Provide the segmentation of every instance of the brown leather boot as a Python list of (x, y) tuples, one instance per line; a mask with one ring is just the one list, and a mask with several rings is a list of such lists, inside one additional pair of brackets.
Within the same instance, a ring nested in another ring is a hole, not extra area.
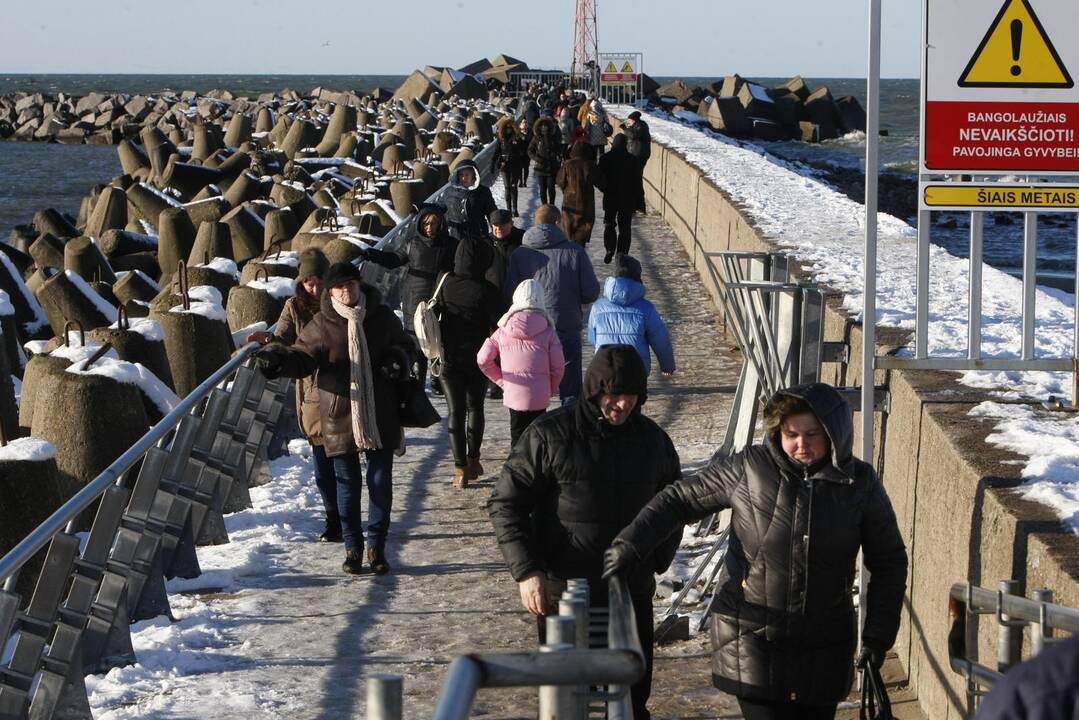
[(469, 468), (465, 467), (455, 467), (455, 474), (453, 483), (454, 487), (461, 489), (467, 488), (470, 478)]
[(385, 553), (382, 549), (369, 548), (367, 551), (367, 561), (371, 571), (377, 575), (383, 575), (389, 573), (391, 568), (386, 560)]
[(470, 457), (468, 460), (468, 469), (471, 479), (477, 479), (483, 476), (484, 472), (484, 469), (478, 457)]

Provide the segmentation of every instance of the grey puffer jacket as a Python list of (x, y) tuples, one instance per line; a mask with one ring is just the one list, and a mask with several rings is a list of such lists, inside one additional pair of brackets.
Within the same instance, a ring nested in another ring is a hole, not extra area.
[(850, 408), (833, 387), (817, 383), (779, 391), (809, 402), (833, 444), (831, 456), (812, 467), (801, 466), (784, 452), (775, 436), (734, 456), (715, 459), (697, 475), (669, 486), (649, 504), (617, 538), (643, 556), (683, 525), (725, 508), (732, 508), (732, 533), (720, 580), (721, 588), (712, 607), (713, 680), (717, 688), (743, 698), (817, 705), (834, 703), (846, 696), (852, 683), (857, 619), (852, 600), (856, 556), (861, 546), (870, 575), (863, 643), (883, 651), (892, 646), (897, 633), (907, 570), (907, 555), (888, 496), (871, 466), (852, 457), (853, 424)]
[(600, 287), (590, 260), (583, 246), (569, 240), (558, 226), (549, 224), (535, 225), (525, 232), (522, 246), (514, 251), (509, 259), (503, 291), (509, 296), (521, 281), (534, 278), (543, 286), (548, 311), (559, 334), (580, 332), (583, 320), (582, 306), (593, 302), (599, 297)]

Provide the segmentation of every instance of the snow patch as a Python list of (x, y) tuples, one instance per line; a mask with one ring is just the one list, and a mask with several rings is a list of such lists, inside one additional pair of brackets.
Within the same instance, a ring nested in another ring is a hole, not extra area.
[(266, 292), (276, 299), (283, 299), (291, 297), (295, 294), (295, 279), (287, 277), (274, 276), (264, 280), (254, 280), (247, 283), (245, 287), (247, 287)]
[(170, 312), (174, 313), (200, 315), (211, 320), (216, 320), (224, 322), (226, 318), (225, 312), (221, 305), (207, 302), (198, 301), (190, 302), (190, 308), (186, 309), (181, 304), (170, 309)]
[(33, 437), (26, 437), (17, 439), (0, 448), (0, 462), (14, 462), (18, 461), (35, 462), (42, 462), (56, 458), (56, 449), (54, 445), (45, 440)]
[(24, 330), (30, 335), (34, 334), (49, 323), (42, 307), (23, 280), (21, 275), (5, 253), (0, 252), (0, 264), (18, 288), (29, 308), (34, 315), (34, 319), (24, 323)]
[[(163, 342), (165, 338), (164, 330), (158, 321), (147, 318), (139, 318), (130, 320), (129, 321), (128, 329), (141, 335), (148, 341), (155, 342)], [(109, 326), (109, 329), (119, 329), (119, 323), (116, 322)]]
[(70, 282), (91, 301), (95, 308), (110, 322), (116, 321), (117, 317), (117, 310), (112, 306), (93, 290), (80, 275), (68, 269), (64, 273)]
[(239, 274), (236, 264), (233, 260), (221, 257), (215, 257), (208, 263), (196, 265), (195, 267), (206, 268), (221, 274), (230, 276), (238, 280)]
[(82, 370), (83, 363), (75, 363), (67, 368), (67, 372), (80, 375), (93, 375), (107, 377), (121, 383), (136, 385), (153, 403), (163, 415), (174, 409), (180, 400), (162, 381), (142, 364), (129, 362), (115, 358), (103, 357), (88, 369)]
[(254, 332), (263, 332), (267, 331), (268, 326), (265, 321), (260, 321), (239, 329), (231, 333), (232, 334), (234, 347), (239, 348), (243, 347), (247, 342), (247, 336)]

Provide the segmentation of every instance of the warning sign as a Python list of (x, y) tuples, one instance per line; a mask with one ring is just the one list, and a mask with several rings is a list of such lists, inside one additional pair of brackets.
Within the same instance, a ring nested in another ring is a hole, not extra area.
[(631, 63), (627, 61), (627, 62), (623, 63), (621, 70), (622, 73), (636, 73)]
[(922, 186), (922, 208), (934, 210), (953, 210), (992, 209), (1016, 211), (1029, 210), (1043, 212), (1074, 212), (1079, 210), (1079, 185), (1013, 184), (993, 183), (971, 184), (950, 183), (946, 184), (930, 184)]
[(923, 31), (924, 69), (922, 80), (922, 172), (940, 174), (982, 173), (1079, 174), (1079, 93), (1070, 73), (1079, 67), (1079, 23), (1075, 23), (1075, 0), (926, 0)]
[(619, 71), (616, 67), (613, 62), (609, 62), (607, 66), (604, 71), (606, 73), (616, 73)]
[(605, 84), (612, 85), (635, 85), (638, 79), (637, 56), (616, 55), (603, 62), (603, 70), (600, 74), (600, 81)]
[(1047, 34), (1027, 0), (1006, 0), (994, 22), (985, 35), (959, 80), (960, 87), (1020, 87), (1071, 88), (1073, 82)]

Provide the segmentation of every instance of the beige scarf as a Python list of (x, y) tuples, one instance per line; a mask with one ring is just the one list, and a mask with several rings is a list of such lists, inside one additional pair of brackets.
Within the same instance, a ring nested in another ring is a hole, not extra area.
[(354, 306), (349, 306), (331, 298), (332, 306), (337, 313), (348, 321), (347, 341), (350, 364), (350, 390), (351, 414), (355, 445), (361, 450), (370, 450), (381, 449), (382, 445), (377, 425), (372, 371), (368, 346), (363, 326), (366, 310), (366, 296), (361, 293), (359, 302)]

